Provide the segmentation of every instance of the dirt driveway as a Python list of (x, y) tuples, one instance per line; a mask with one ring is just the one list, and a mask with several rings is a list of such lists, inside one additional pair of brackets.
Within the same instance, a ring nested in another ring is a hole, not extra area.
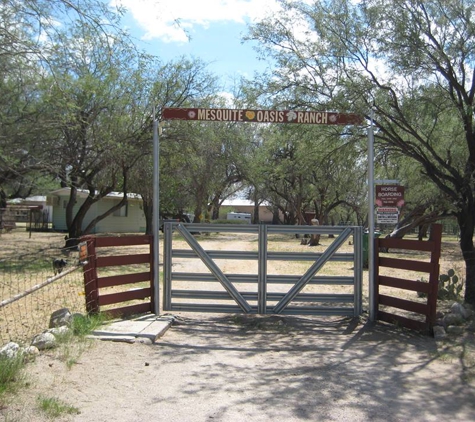
[(40, 395), (57, 398), (79, 410), (79, 414), (59, 417), (59, 421), (109, 421), (124, 422), (141, 421), (194, 422), (215, 421), (226, 422), (253, 421), (466, 421), (475, 420), (475, 379), (468, 376), (463, 361), (440, 354), (434, 339), (386, 325), (367, 326), (358, 320), (336, 318), (231, 316), (183, 315), (155, 345), (97, 342), (70, 369), (52, 352), (42, 354), (30, 368), (30, 387), (22, 391), (15, 401), (16, 405), (3, 410), (7, 421), (47, 421), (38, 410), (35, 402)]

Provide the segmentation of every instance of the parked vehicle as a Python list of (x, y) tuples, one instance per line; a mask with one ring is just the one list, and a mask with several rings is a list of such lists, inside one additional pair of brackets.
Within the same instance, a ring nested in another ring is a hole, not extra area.
[(179, 222), (190, 223), (191, 221), (189, 215), (190, 214), (177, 214), (173, 215), (169, 214), (164, 214), (160, 215), (160, 223), (159, 227), (160, 231), (164, 232), (164, 223), (167, 222)]

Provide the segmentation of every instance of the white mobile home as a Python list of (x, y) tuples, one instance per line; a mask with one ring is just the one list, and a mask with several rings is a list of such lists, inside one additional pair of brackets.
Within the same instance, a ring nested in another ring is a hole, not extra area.
[[(146, 224), (143, 211), (142, 200), (140, 196), (136, 194), (128, 194), (128, 201), (127, 205), (121, 208), (97, 223), (92, 233), (144, 233)], [(47, 196), (47, 203), (53, 207), (53, 229), (60, 231), (67, 231), (66, 218), (66, 207), (69, 199), (70, 191), (69, 187), (50, 192)], [(105, 212), (113, 206), (121, 201), (123, 194), (119, 192), (113, 192), (92, 205), (85, 217), (82, 228), (85, 229), (92, 220)], [(74, 213), (76, 213), (89, 194), (88, 190), (79, 190), (77, 196), (78, 200), (74, 207)]]

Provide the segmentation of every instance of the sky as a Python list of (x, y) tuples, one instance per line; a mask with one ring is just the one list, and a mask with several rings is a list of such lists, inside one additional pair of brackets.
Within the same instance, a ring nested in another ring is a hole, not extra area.
[(257, 53), (253, 47), (257, 44), (250, 42), (242, 43), (242, 38), (247, 32), (247, 25), (262, 19), (267, 13), (279, 10), (277, 0), (111, 0), (111, 6), (122, 5), (128, 10), (123, 19), (123, 24), (137, 40), (140, 47), (167, 62), (184, 55), (198, 57), (209, 64), (209, 70), (219, 76), (224, 84), (232, 84), (233, 80), (241, 76), (252, 77), (255, 71), (260, 72), (265, 70), (267, 63), (257, 59)]

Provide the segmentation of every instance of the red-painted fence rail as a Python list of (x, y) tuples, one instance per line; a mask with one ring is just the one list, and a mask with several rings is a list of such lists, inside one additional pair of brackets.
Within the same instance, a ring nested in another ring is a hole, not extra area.
[[(87, 263), (83, 266), (86, 301), (86, 309), (89, 314), (95, 314), (104, 311), (104, 307), (110, 305), (118, 305), (114, 307), (105, 309), (108, 315), (115, 317), (152, 312), (154, 308), (154, 291), (153, 280), (154, 276), (153, 255), (153, 245), (152, 236), (137, 236), (106, 237), (86, 236), (81, 238), (81, 242), (87, 242)], [(148, 253), (114, 255), (110, 256), (97, 256), (97, 250), (101, 248), (121, 248), (142, 245), (148, 245)], [(102, 268), (134, 265), (136, 264), (148, 264), (148, 270), (116, 275), (98, 276), (98, 269)], [(104, 289), (121, 286), (125, 287), (129, 286), (126, 291), (104, 293)], [(147, 287), (131, 288), (135, 283), (149, 282)], [(141, 300), (141, 303), (126, 304), (127, 302)]]
[[(376, 319), (400, 325), (409, 328), (422, 331), (431, 331), (436, 319), (437, 298), (440, 267), (439, 262), (441, 250), (442, 224), (432, 224), (430, 232), (430, 239), (425, 241), (383, 238), (375, 239), (375, 309), (377, 310)], [(410, 259), (391, 258), (382, 256), (380, 251), (385, 249), (394, 250), (403, 250), (427, 252), (430, 256), (429, 262), (418, 261)], [(380, 274), (380, 268), (385, 268), (415, 271), (428, 274), (428, 282), (398, 278)], [(380, 286), (386, 286), (403, 290), (422, 293), (427, 300), (422, 303), (387, 295), (380, 293)], [(394, 308), (411, 313), (422, 315), (422, 319), (416, 319), (390, 312), (387, 308)], [(379, 309), (384, 306), (384, 310)]]

